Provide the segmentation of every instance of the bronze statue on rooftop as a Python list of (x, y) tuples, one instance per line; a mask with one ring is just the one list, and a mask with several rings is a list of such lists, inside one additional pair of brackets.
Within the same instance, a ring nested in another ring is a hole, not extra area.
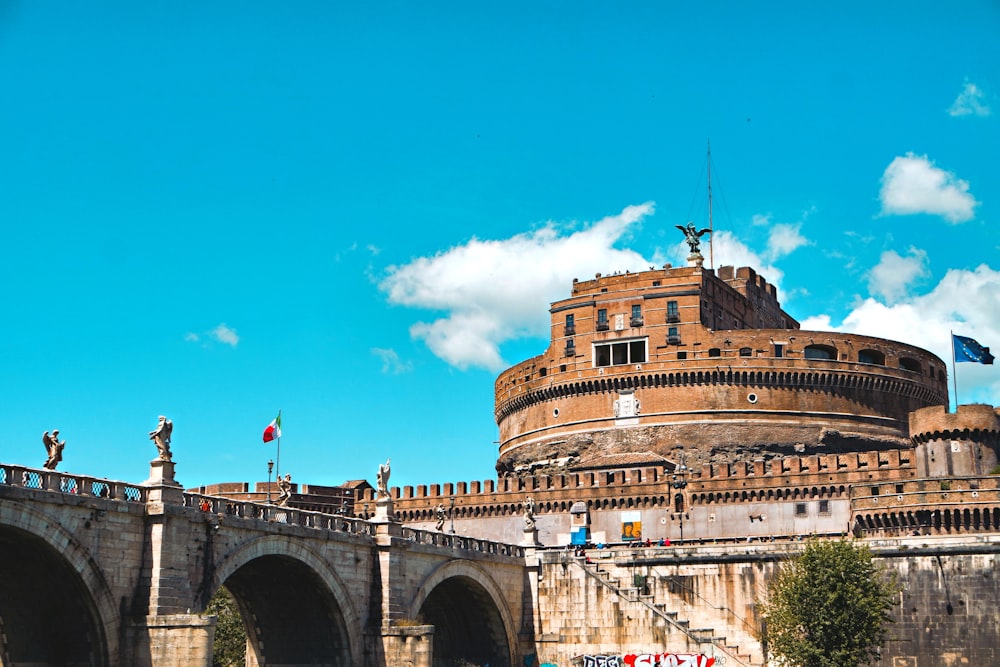
[(705, 234), (712, 231), (707, 228), (697, 230), (693, 222), (689, 222), (686, 226), (675, 225), (675, 227), (684, 233), (686, 242), (689, 246), (692, 255), (700, 254), (700, 237)]

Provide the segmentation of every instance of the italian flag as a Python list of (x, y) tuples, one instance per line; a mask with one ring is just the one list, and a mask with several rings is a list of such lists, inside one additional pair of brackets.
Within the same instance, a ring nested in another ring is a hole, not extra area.
[(280, 411), (278, 415), (265, 429), (263, 433), (263, 442), (266, 443), (281, 437), (281, 416)]

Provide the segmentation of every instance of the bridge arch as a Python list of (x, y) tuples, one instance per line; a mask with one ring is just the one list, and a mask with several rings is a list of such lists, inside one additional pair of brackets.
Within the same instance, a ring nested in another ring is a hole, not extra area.
[[(0, 570), (3, 574), (4, 595), (0, 604), (0, 621), (4, 627), (0, 640), (0, 659), (15, 664), (86, 664), (98, 667), (114, 664), (119, 652), (118, 642), (122, 620), (104, 574), (91, 555), (90, 550), (61, 525), (58, 519), (24, 503), (5, 500), (0, 506)], [(103, 510), (95, 510), (92, 518), (83, 523), (82, 530), (97, 529), (96, 523), (104, 518)], [(56, 643), (50, 639), (54, 636), (60, 637)]]
[(474, 664), (503, 666), (517, 664), (515, 625), (501, 588), (483, 568), (468, 560), (453, 560), (438, 567), (426, 577), (419, 587), (410, 608), (410, 618), (421, 618), (424, 622), (435, 626), (433, 656), (433, 666), (454, 664), (463, 659)]
[(210, 591), (204, 598), (205, 605), (212, 594), (224, 585), (236, 599), (253, 652), (257, 652), (258, 664), (308, 664), (351, 665), (359, 663), (362, 650), (362, 622), (345, 585), (323, 557), (306, 546), (285, 536), (271, 535), (247, 542), (226, 555), (214, 570)]

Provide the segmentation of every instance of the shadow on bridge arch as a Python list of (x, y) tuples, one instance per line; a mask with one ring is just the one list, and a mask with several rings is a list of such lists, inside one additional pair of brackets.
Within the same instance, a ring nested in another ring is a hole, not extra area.
[[(120, 616), (103, 574), (84, 547), (53, 518), (22, 503), (5, 501), (0, 507), (0, 652), (0, 665), (83, 665), (101, 667), (112, 664), (108, 657), (118, 655)], [(98, 529), (88, 520), (81, 526), (82, 530)]]
[(230, 554), (216, 567), (211, 593), (225, 586), (236, 600), (256, 664), (309, 665), (358, 665), (353, 656), (360, 656), (362, 641), (359, 618), (343, 583), (321, 557), (309, 549), (280, 536), (268, 536), (245, 544)]
[(514, 624), (501, 589), (485, 570), (470, 561), (459, 561), (445, 563), (425, 579), (414, 599), (410, 614), (410, 618), (419, 618), (425, 623), (435, 626), (433, 642), (433, 667), (452, 667), (465, 664), (494, 667), (511, 667), (516, 656)]

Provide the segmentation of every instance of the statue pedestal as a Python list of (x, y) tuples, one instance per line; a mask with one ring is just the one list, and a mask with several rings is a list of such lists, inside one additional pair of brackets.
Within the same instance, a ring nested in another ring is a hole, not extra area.
[(392, 498), (389, 496), (383, 496), (376, 499), (375, 513), (371, 521), (377, 523), (384, 523), (397, 522), (394, 515)]
[(688, 264), (699, 268), (703, 267), (704, 258), (700, 252), (690, 254), (687, 258)]
[(147, 489), (146, 503), (156, 503), (183, 504), (183, 487), (175, 481), (174, 476), (175, 465), (171, 460), (155, 459), (150, 462), (150, 477), (140, 485)]
[(538, 539), (538, 530), (536, 525), (531, 527), (525, 527), (523, 533), (521, 545), (530, 547), (541, 546), (541, 544)]

